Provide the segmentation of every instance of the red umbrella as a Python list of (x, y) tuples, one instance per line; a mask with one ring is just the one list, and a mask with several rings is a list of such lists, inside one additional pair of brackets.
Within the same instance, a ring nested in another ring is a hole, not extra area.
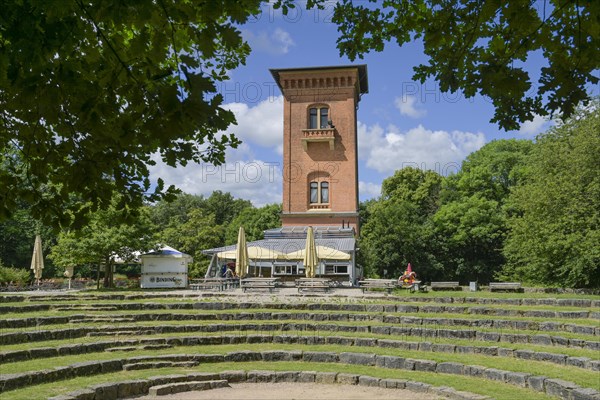
[(410, 263), (408, 263), (407, 270), (405, 270), (409, 273), (410, 273), (412, 272), (412, 268)]

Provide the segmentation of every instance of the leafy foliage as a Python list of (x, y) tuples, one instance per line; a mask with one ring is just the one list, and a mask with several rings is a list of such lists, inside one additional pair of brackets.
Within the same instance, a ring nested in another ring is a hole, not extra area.
[(104, 287), (111, 287), (113, 283), (113, 266), (117, 258), (126, 261), (131, 261), (135, 256), (137, 252), (143, 252), (155, 247), (156, 243), (153, 239), (153, 232), (150, 223), (148, 208), (141, 209), (135, 221), (127, 222), (119, 222), (121, 219), (120, 214), (127, 211), (119, 207), (119, 199), (115, 199), (107, 210), (99, 210), (88, 216), (89, 224), (77, 231), (62, 231), (58, 236), (57, 244), (53, 247), (49, 256), (57, 266), (64, 267), (86, 264), (104, 265)]
[(549, 285), (573, 287), (598, 287), (600, 280), (600, 183), (600, 165), (598, 157), (600, 153), (600, 105), (596, 102), (593, 107), (580, 111), (563, 125), (556, 127), (539, 137), (531, 155), (523, 184), (515, 189), (510, 198), (510, 216), (508, 222), (511, 231), (504, 250), (508, 262), (503, 271), (504, 277)]
[(186, 221), (181, 223), (175, 220), (157, 235), (160, 242), (167, 244), (193, 257), (193, 262), (189, 267), (189, 273), (190, 277), (197, 277), (201, 276), (205, 273), (209, 263), (209, 258), (200, 252), (205, 249), (222, 246), (224, 241), (224, 227), (216, 223), (215, 218), (213, 214), (207, 214), (203, 209), (193, 209), (188, 212)]
[[(557, 0), (534, 2), (528, 0), (496, 1), (428, 0), (411, 0), (387, 1), (381, 5), (375, 0), (369, 0), (371, 4), (344, 0), (336, 5), (333, 19), (341, 33), (337, 43), (340, 53), (354, 60), (370, 51), (383, 51), (388, 42), (395, 41), (401, 46), (419, 39), (423, 41), (424, 51), (429, 58), (429, 63), (416, 66), (413, 79), (423, 82), (430, 77), (436, 78), (443, 92), (462, 91), (467, 98), (480, 94), (490, 99), (495, 107), (495, 116), (490, 120), (506, 130), (517, 130), (522, 122), (533, 119), (535, 115), (546, 115), (561, 112), (566, 119), (572, 114), (578, 104), (590, 100), (585, 85), (598, 83), (599, 79), (594, 74), (600, 66), (599, 52), (600, 48), (600, 3), (593, 1), (576, 2)], [(548, 64), (539, 69), (538, 89), (534, 88), (531, 75), (525, 67), (527, 59), (534, 53), (543, 55)]]
[(467, 157), (458, 173), (446, 178), (441, 194), (442, 203), (439, 209), (432, 218), (433, 240), (437, 245), (433, 251), (438, 261), (444, 265), (444, 274), (447, 279), (454, 279), (465, 282), (469, 281), (490, 282), (505, 262), (502, 252), (507, 231), (504, 205), (512, 188), (520, 181), (523, 169), (533, 145), (532, 141), (511, 139), (492, 141)]
[(244, 63), (250, 49), (243, 40), (237, 26), (259, 11), (259, 0), (207, 2), (189, 2), (170, 0), (126, 2), (118, 1), (88, 2), (48, 2), (11, 0), (3, 2), (0, 33), (0, 209), (0, 218), (7, 218), (17, 210), (17, 198), (29, 202), (34, 217), (51, 226), (82, 226), (90, 212), (109, 208), (114, 191), (121, 193), (118, 208), (130, 210), (118, 218), (130, 217), (145, 201), (171, 197), (176, 191), (174, 187), (165, 188), (162, 180), (150, 183), (148, 167), (160, 159), (170, 166), (184, 165), (189, 161), (223, 163), (225, 149), (240, 142), (232, 135), (220, 135), (235, 121), (232, 112), (221, 108), (223, 98), (216, 93), (215, 82), (226, 79), (228, 71)]
[(235, 229), (237, 234), (238, 225), (234, 223), (242, 214), (253, 215), (256, 210), (249, 201), (235, 198), (229, 193), (214, 191), (208, 198), (186, 194), (181, 194), (172, 202), (160, 202), (152, 207), (151, 218), (157, 227), (157, 241), (171, 246), (192, 256), (194, 261), (190, 266), (190, 277), (202, 276), (206, 272), (210, 259), (200, 252), (205, 249), (224, 246), (226, 242), (226, 232)]
[(268, 229), (276, 228), (281, 226), (281, 221), (280, 217), (281, 211), (281, 204), (273, 204), (258, 208), (251, 207), (243, 209), (228, 225), (226, 231), (225, 239), (226, 244), (236, 243), (240, 225), (244, 227), (247, 241), (251, 241), (263, 239), (263, 232)]
[(21, 285), (25, 285), (31, 279), (31, 275), (29, 270), (17, 268), (6, 267), (2, 265), (0, 260), (0, 284), (7, 284), (11, 283)]
[(382, 195), (380, 199), (371, 201), (361, 207), (361, 217), (362, 221), (359, 260), (365, 267), (365, 276), (390, 277), (397, 277), (401, 275), (409, 261), (415, 266), (420, 277), (430, 277), (439, 266), (434, 261), (431, 256), (432, 243), (422, 239), (428, 236), (427, 217), (435, 211), (441, 185), (441, 177), (433, 171), (423, 171), (410, 167), (398, 171), (391, 177), (384, 179), (382, 186)]

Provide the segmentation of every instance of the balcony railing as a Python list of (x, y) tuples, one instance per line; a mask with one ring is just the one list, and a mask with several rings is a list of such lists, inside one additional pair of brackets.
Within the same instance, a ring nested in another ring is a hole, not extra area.
[(334, 148), (335, 140), (335, 128), (322, 128), (318, 129), (306, 129), (302, 130), (303, 135), (302, 139), (302, 144), (305, 151), (307, 151), (309, 142), (328, 142), (331, 150), (335, 149)]

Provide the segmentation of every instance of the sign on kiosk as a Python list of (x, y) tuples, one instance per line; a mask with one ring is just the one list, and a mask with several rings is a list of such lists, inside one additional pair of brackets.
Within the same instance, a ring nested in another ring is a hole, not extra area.
[(148, 253), (141, 256), (142, 263), (140, 284), (141, 288), (183, 288), (187, 287), (188, 279), (188, 266), (192, 261), (192, 257), (184, 253), (178, 251), (168, 246), (164, 246), (159, 250)]

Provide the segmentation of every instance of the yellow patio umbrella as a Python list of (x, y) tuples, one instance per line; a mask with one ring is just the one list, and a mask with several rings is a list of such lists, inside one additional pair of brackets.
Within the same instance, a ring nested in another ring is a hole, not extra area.
[(43, 258), (41, 237), (40, 235), (36, 235), (31, 265), (31, 270), (33, 270), (34, 276), (37, 282), (38, 286), (39, 286), (42, 275), (42, 271), (44, 267), (44, 262)]
[[(247, 247), (249, 260), (268, 260), (285, 259), (286, 255), (280, 252), (270, 249), (265, 248), (258, 246), (254, 246), (250, 247)], [(216, 254), (218, 258), (225, 259), (237, 259), (237, 250), (233, 250), (223, 251)]]
[(248, 250), (246, 240), (244, 228), (241, 225), (238, 233), (238, 237), (235, 260), (236, 258), (236, 269), (235, 271), (237, 276), (241, 277), (243, 273), (247, 273), (249, 262)]
[[(317, 255), (319, 259), (332, 260), (350, 260), (351, 258), (350, 254), (344, 252), (339, 250), (324, 246), (316, 246)], [(286, 258), (290, 260), (297, 260), (304, 259), (306, 252), (304, 248), (300, 250), (286, 254)]]
[(318, 257), (315, 244), (313, 228), (308, 226), (304, 257), (303, 262), (305, 269), (306, 277), (311, 278), (315, 278), (316, 268), (319, 260)]

